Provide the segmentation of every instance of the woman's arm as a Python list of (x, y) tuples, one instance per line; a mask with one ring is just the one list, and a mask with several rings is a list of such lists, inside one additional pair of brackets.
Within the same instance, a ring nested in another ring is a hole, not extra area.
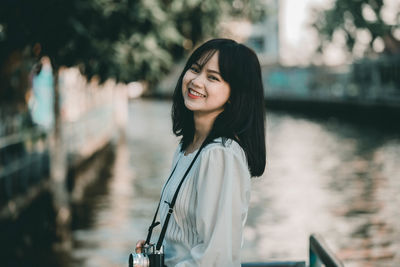
[(219, 146), (215, 146), (203, 152), (201, 159), (197, 181), (196, 226), (198, 234), (203, 242), (191, 249), (191, 260), (179, 263), (177, 266), (217, 266), (221, 267), (228, 266), (240, 266), (241, 262), (240, 254), (244, 223), (246, 219), (250, 195), (250, 176), (244, 156), (236, 153), (230, 148)]

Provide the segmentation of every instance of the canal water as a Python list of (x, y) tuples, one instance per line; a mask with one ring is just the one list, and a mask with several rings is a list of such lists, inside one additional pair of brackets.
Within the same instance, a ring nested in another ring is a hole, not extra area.
[[(347, 266), (400, 266), (400, 135), (394, 131), (389, 131), (382, 127), (330, 118), (319, 118), (272, 111), (267, 113), (267, 168), (264, 177), (253, 179), (251, 202), (245, 233), (243, 261), (292, 260), (306, 260), (308, 256), (308, 238), (311, 233), (318, 233), (323, 236), (327, 244)], [(129, 104), (129, 120), (125, 142), (117, 144), (114, 160), (105, 163), (109, 173), (92, 190), (88, 190), (82, 202), (74, 206), (74, 219), (72, 235), (72, 251), (61, 254), (48, 254), (53, 260), (51, 266), (81, 266), (94, 267), (127, 266), (127, 254), (133, 250), (137, 240), (145, 238), (148, 226), (156, 209), (161, 187), (170, 170), (173, 153), (178, 143), (171, 130), (170, 113), (171, 102), (167, 101), (137, 100)]]

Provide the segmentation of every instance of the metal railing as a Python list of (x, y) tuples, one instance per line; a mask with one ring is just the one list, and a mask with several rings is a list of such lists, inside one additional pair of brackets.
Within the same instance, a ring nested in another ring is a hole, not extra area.
[[(330, 267), (344, 267), (343, 263), (334, 255), (323, 240), (321, 236), (317, 234), (311, 234), (309, 240), (309, 267), (323, 267), (321, 266)], [(306, 261), (277, 261), (275, 262), (271, 261), (269, 262), (260, 262), (246, 263), (242, 263), (241, 267), (306, 267)]]
[(325, 243), (320, 235), (316, 234), (312, 234), (309, 239), (309, 255), (310, 267), (323, 267), (321, 266), (330, 267), (344, 267), (343, 263), (334, 255)]
[(281, 262), (274, 262), (256, 263), (244, 263), (240, 266), (245, 267), (306, 267), (306, 263), (303, 261), (283, 261)]
[(35, 127), (30, 129), (25, 129), (18, 133), (0, 137), (0, 204), (3, 204), (15, 196), (27, 191), (30, 186), (49, 176), (49, 150), (47, 134), (38, 128)]

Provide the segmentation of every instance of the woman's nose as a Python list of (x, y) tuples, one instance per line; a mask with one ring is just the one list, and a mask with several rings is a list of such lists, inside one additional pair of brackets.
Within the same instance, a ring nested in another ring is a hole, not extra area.
[(193, 78), (191, 82), (194, 87), (202, 87), (204, 84), (204, 78), (201, 76), (203, 76), (202, 74), (198, 74), (195, 78)]

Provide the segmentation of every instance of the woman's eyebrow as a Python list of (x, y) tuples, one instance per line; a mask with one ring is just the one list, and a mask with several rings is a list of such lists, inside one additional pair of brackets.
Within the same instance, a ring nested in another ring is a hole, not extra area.
[[(220, 72), (217, 71), (212, 69), (207, 69), (206, 71), (210, 73), (214, 73), (220, 75), (221, 76)], [(202, 67), (199, 63), (195, 62), (192, 64), (195, 65), (197, 67), (202, 68)]]
[(214, 73), (220, 75), (221, 75), (218, 71), (210, 69), (207, 69), (207, 72)]

